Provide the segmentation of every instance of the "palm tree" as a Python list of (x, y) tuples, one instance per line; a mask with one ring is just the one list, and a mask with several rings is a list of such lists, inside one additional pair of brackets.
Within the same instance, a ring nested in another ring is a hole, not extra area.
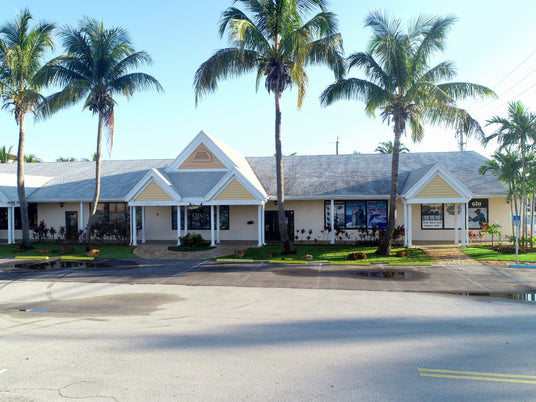
[(388, 227), (376, 253), (386, 255), (390, 253), (391, 243), (396, 217), (400, 144), (401, 136), (409, 125), (412, 141), (420, 141), (424, 136), (424, 123), (437, 124), (441, 123), (448, 127), (463, 128), (466, 133), (481, 133), (481, 126), (464, 110), (457, 107), (456, 100), (472, 96), (494, 96), (493, 92), (486, 87), (470, 83), (448, 81), (454, 76), (455, 70), (452, 62), (444, 61), (430, 68), (430, 60), (436, 52), (443, 50), (447, 34), (456, 19), (452, 17), (419, 17), (404, 30), (401, 21), (396, 19), (391, 20), (383, 13), (376, 11), (367, 16), (365, 25), (373, 30), (368, 52), (358, 52), (349, 56), (348, 70), (357, 67), (364, 73), (366, 79), (354, 78), (340, 79), (326, 89), (321, 96), (321, 104), (327, 105), (340, 100), (360, 100), (365, 102), (365, 112), (373, 117), (379, 109), (383, 121), (393, 125), (394, 136), (391, 171), (391, 184), (388, 223)]
[(487, 121), (487, 125), (497, 125), (498, 127), (494, 133), (486, 137), (483, 143), (487, 144), (492, 140), (498, 140), (500, 145), (498, 149), (502, 150), (509, 147), (514, 147), (518, 149), (521, 157), (522, 193), (521, 209), (522, 213), (522, 238), (525, 238), (526, 230), (526, 164), (527, 156), (530, 151), (530, 147), (536, 142), (536, 114), (530, 112), (523, 103), (519, 101), (509, 103), (507, 119), (496, 115)]
[[(326, 10), (326, 0), (238, 0), (234, 3), (241, 3), (246, 11), (231, 6), (222, 13), (220, 29), (220, 35), (228, 34), (231, 47), (219, 50), (199, 67), (195, 75), (194, 84), (196, 105), (202, 96), (217, 89), (218, 82), (222, 79), (256, 71), (256, 87), (265, 76), (265, 87), (268, 93), (274, 93), (275, 107), (275, 149), (278, 215), (279, 230), (283, 247), (283, 253), (293, 252), (291, 241), (288, 236), (285, 219), (283, 167), (281, 143), (281, 98), (284, 91), (296, 85), (298, 91), (298, 109), (302, 105), (308, 81), (305, 66), (312, 64), (323, 64), (329, 66), (338, 77), (344, 72), (341, 35), (337, 32), (337, 22), (334, 14)], [(305, 19), (313, 12), (317, 12), (311, 19)]]
[(40, 163), (41, 161), (42, 160), (35, 155), (36, 154), (28, 154), (24, 156), (24, 159), (25, 163)]
[(10, 147), (6, 149), (6, 146), (4, 146), (0, 148), (0, 163), (8, 163), (16, 159), (12, 154), (12, 150), (13, 148), (11, 145)]
[(19, 137), (17, 157), (17, 190), (20, 208), (22, 231), (22, 248), (27, 249), (31, 247), (29, 232), (28, 207), (26, 199), (24, 175), (24, 163), (25, 131), (26, 115), (30, 112), (35, 113), (42, 103), (43, 97), (39, 92), (42, 86), (35, 80), (41, 67), (41, 62), (46, 50), (53, 50), (52, 32), (55, 28), (54, 24), (40, 22), (30, 29), (30, 23), (32, 19), (30, 12), (26, 9), (13, 21), (6, 24), (0, 28), (0, 85), (3, 104), (3, 108), (11, 111), (19, 128)]
[[(374, 151), (383, 154), (392, 154), (393, 152), (394, 146), (392, 141), (387, 141), (385, 142), (380, 142), (378, 146)], [(411, 151), (402, 143), (400, 143), (399, 153), (408, 153)]]
[(94, 195), (86, 232), (86, 248), (91, 250), (91, 234), (100, 194), (101, 156), (101, 149), (103, 129), (107, 130), (110, 150), (113, 144), (115, 95), (122, 94), (129, 98), (138, 91), (153, 88), (159, 91), (164, 91), (159, 82), (152, 76), (141, 72), (129, 72), (136, 67), (153, 62), (146, 51), (135, 51), (126, 31), (120, 27), (106, 29), (103, 24), (93, 19), (83, 18), (78, 28), (68, 27), (60, 33), (67, 53), (48, 62), (40, 78), (46, 84), (52, 83), (64, 88), (61, 91), (50, 96), (42, 110), (45, 117), (64, 107), (84, 99), (84, 108), (98, 115), (98, 122), (95, 173), (96, 181)]
[(73, 157), (60, 157), (56, 159), (56, 162), (72, 162), (77, 161), (77, 159)]
[[(517, 215), (519, 210), (518, 208), (517, 193), (519, 188), (521, 164), (519, 155), (516, 151), (506, 148), (504, 152), (495, 152), (490, 159), (486, 161), (484, 165), (479, 168), (479, 173), (483, 175), (489, 172), (497, 177), (501, 182), (508, 184), (508, 194), (507, 198), (510, 202), (511, 215)], [(512, 223), (512, 233), (514, 232), (513, 221)]]

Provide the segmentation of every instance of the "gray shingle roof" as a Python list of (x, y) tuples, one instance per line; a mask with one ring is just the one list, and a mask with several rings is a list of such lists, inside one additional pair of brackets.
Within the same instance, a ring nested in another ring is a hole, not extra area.
[[(341, 198), (370, 197), (388, 198), (390, 190), (391, 155), (372, 154), (346, 155), (293, 156), (284, 158), (285, 194), (288, 199)], [(172, 159), (156, 160), (136, 160), (102, 161), (101, 201), (123, 201), (128, 193), (145, 175), (152, 168), (157, 169), (168, 178), (178, 193), (185, 197), (203, 197), (221, 180), (226, 172), (163, 172)], [(400, 154), (399, 195), (413, 186), (434, 164), (439, 163), (466, 186), (476, 196), (505, 196), (507, 187), (490, 174), (483, 176), (477, 172), (487, 159), (472, 150), (463, 152), (411, 153)], [(40, 188), (27, 190), (28, 202), (91, 201), (93, 196), (95, 168), (94, 162), (53, 162), (49, 163), (29, 163), (25, 165), (26, 176), (50, 176), (49, 181)], [(246, 158), (256, 176), (268, 194), (273, 197), (276, 193), (275, 157), (251, 157)], [(0, 191), (14, 201), (18, 200), (15, 186), (0, 182)], [(16, 175), (16, 164), (0, 164), (0, 173)]]
[[(365, 196), (388, 198), (390, 193), (391, 171), (391, 154), (359, 154), (357, 155), (329, 155), (284, 157), (285, 194), (288, 199), (297, 198), (321, 198), (329, 196), (340, 198)], [(498, 181), (495, 176), (489, 174), (482, 176), (477, 171), (486, 161), (485, 157), (471, 150), (463, 152), (445, 152), (411, 153), (400, 154), (399, 173), (399, 194), (406, 193), (434, 164), (439, 163), (466, 186), (476, 196), (493, 196), (506, 194), (506, 186)], [(273, 157), (255, 157), (247, 159), (268, 193), (272, 195), (276, 193), (275, 162)]]

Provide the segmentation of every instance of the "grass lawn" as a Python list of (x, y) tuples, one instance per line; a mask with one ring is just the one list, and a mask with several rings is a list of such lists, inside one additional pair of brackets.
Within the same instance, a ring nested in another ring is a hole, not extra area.
[[(271, 245), (258, 248), (250, 248), (245, 251), (244, 255), (238, 259), (255, 260), (270, 260), (303, 261), (300, 257), (308, 254), (313, 256), (313, 261), (348, 262), (347, 258), (348, 254), (355, 252), (362, 252), (367, 255), (367, 259), (355, 262), (384, 263), (417, 264), (424, 264), (434, 262), (425, 253), (418, 249), (408, 249), (410, 256), (406, 257), (395, 257), (396, 251), (407, 249), (402, 248), (392, 248), (390, 257), (379, 256), (374, 253), (377, 247), (364, 247), (348, 245), (308, 245), (294, 244), (297, 254), (281, 256), (281, 245)], [(237, 259), (231, 255), (227, 258)]]
[[(516, 258), (515, 253), (503, 253), (492, 250), (484, 246), (479, 247), (473, 247), (461, 249), (467, 255), (476, 260), (496, 260), (515, 261)], [(521, 253), (521, 251), (518, 255), (518, 260), (525, 262), (536, 262), (536, 252)]]
[[(68, 247), (75, 250), (75, 253), (69, 253), (68, 256), (75, 256), (79, 257), (86, 256), (85, 245), (83, 244), (51, 243), (33, 243), (33, 249), (23, 252), (15, 252), (20, 246), (20, 244), (8, 245), (0, 245), (0, 258), (12, 258), (16, 256), (44, 256), (55, 257), (63, 255), (57, 250), (62, 246)], [(104, 245), (94, 244), (92, 248), (100, 250), (99, 257), (114, 258), (133, 258), (132, 248), (127, 245), (113, 244), (108, 244)], [(37, 252), (37, 250), (46, 250), (51, 250), (46, 253)]]

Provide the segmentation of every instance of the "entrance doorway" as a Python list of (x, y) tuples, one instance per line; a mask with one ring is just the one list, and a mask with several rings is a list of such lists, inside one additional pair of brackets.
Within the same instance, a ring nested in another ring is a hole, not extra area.
[[(265, 211), (265, 237), (266, 241), (281, 241), (278, 222), (278, 211)], [(285, 218), (287, 227), (288, 235), (291, 241), (295, 240), (294, 239), (294, 210), (286, 210), (285, 213)]]
[(65, 214), (65, 223), (66, 221), (65, 230), (65, 236), (67, 240), (76, 240), (76, 237), (78, 233), (78, 212), (76, 211), (66, 211)]

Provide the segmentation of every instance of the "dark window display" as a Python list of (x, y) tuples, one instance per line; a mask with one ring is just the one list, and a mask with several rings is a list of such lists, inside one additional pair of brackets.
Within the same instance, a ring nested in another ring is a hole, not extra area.
[[(350, 200), (346, 201), (334, 201), (334, 221), (335, 227), (341, 229), (378, 228), (383, 229), (387, 227), (387, 201), (383, 200)], [(331, 223), (331, 202), (326, 200), (324, 209), (325, 215), (325, 227), (328, 228)]]
[[(201, 206), (193, 209), (187, 208), (186, 210), (188, 214), (188, 230), (210, 230), (210, 206)], [(227, 205), (219, 206), (220, 210), (220, 230), (229, 230), (229, 206)], [(172, 230), (177, 230), (177, 207), (172, 205)], [(185, 230), (185, 214), (181, 212), (181, 230)], [(216, 207), (214, 210), (214, 219), (216, 223)], [(184, 213), (184, 210), (180, 211)]]

